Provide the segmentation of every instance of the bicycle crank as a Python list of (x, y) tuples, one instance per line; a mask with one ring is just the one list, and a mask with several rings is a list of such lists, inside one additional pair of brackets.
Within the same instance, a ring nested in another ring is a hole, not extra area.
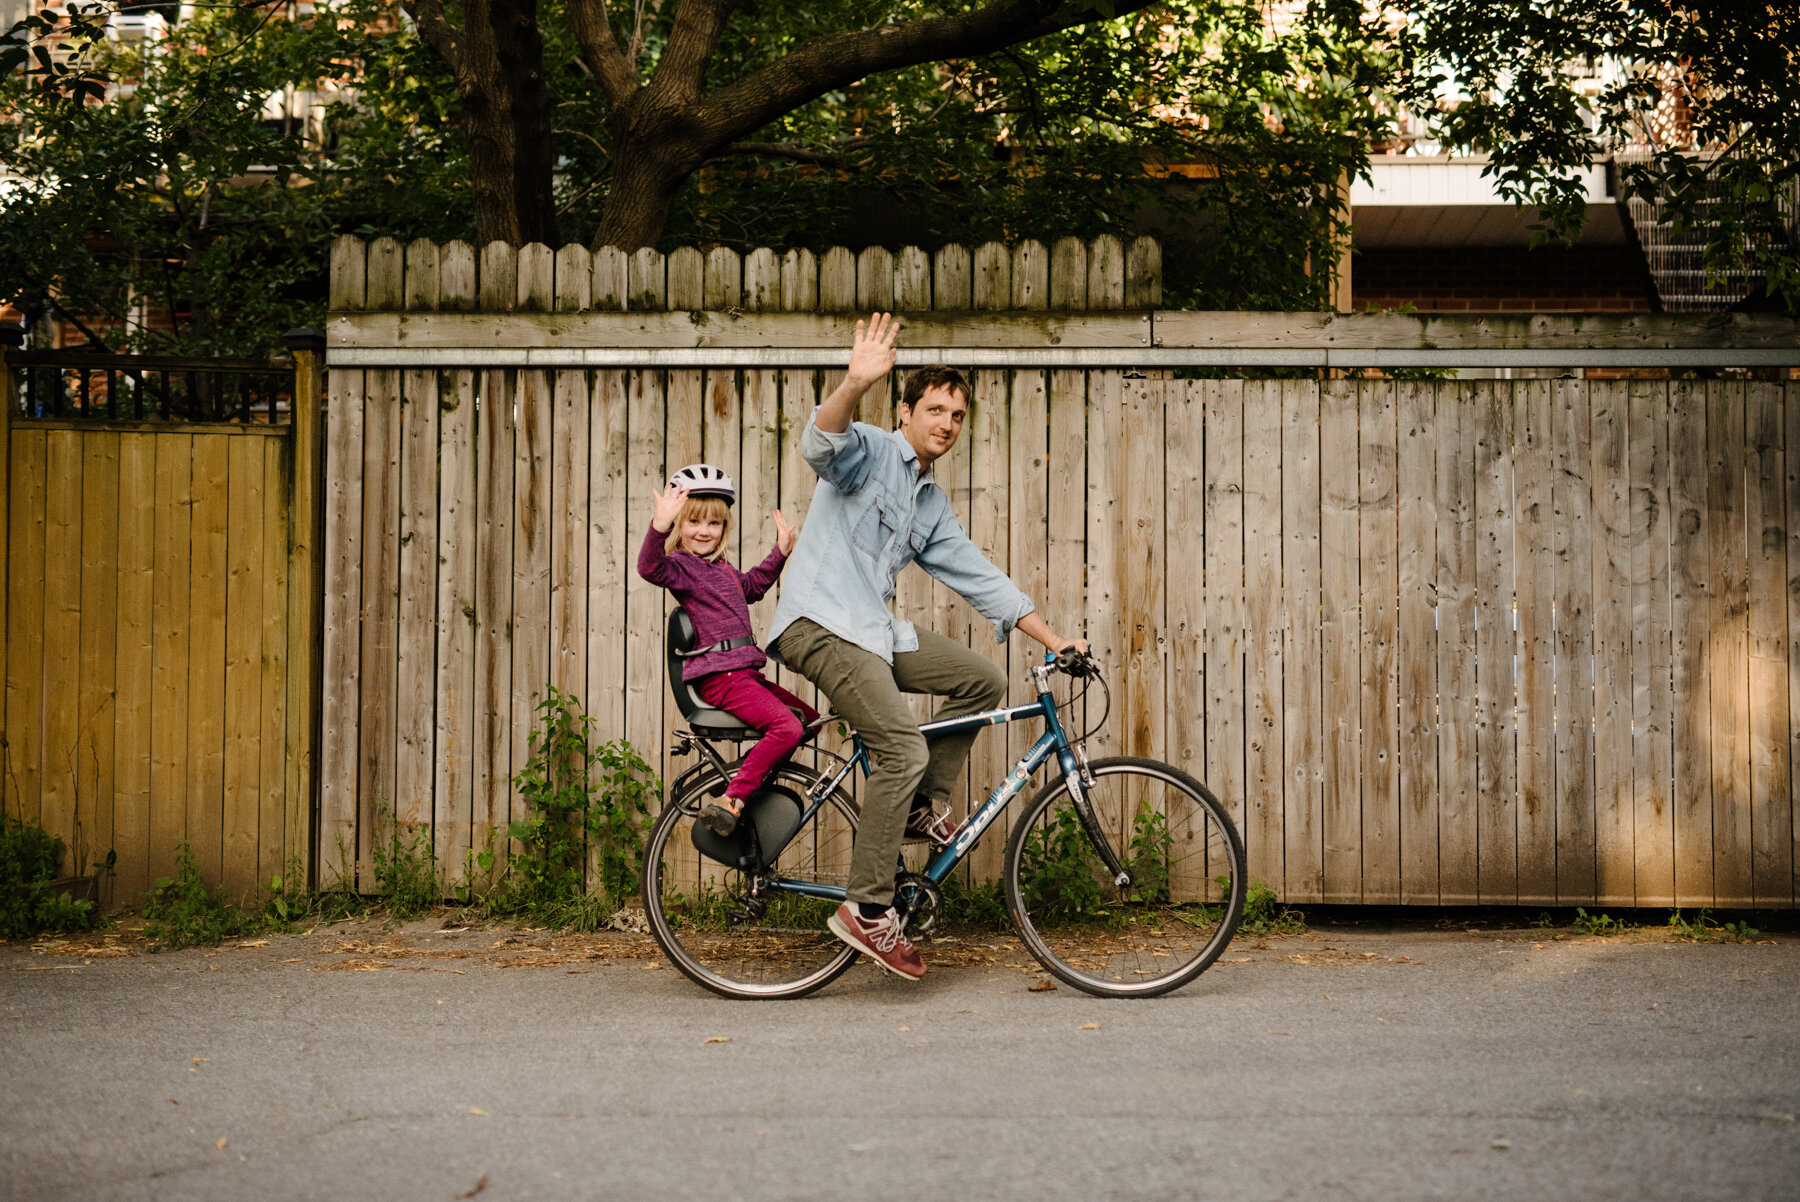
[(902, 918), (905, 932), (909, 938), (918, 938), (930, 935), (938, 922), (942, 907), (942, 894), (938, 885), (928, 877), (915, 873), (905, 872), (896, 875), (894, 905)]

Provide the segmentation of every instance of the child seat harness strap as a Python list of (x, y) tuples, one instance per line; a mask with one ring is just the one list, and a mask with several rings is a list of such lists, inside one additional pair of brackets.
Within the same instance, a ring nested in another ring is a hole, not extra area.
[(690, 659), (715, 652), (727, 651), (754, 644), (756, 640), (754, 636), (748, 635), (726, 640), (704, 647), (686, 651), (674, 650), (676, 656), (683, 659)]

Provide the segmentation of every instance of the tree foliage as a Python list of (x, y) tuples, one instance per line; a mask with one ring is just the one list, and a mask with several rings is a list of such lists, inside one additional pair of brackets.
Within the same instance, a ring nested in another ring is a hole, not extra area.
[[(1707, 231), (1709, 267), (1728, 270), (1749, 261), (1766, 271), (1768, 293), (1800, 311), (1800, 267), (1796, 263), (1796, 180), (1800, 180), (1800, 7), (1789, 0), (1500, 0), (1402, 0), (1401, 65), (1394, 93), (1434, 117), (1439, 132), (1452, 149), (1487, 152), (1501, 192), (1512, 200), (1541, 205), (1543, 238), (1570, 238), (1586, 217), (1581, 174), (1597, 157), (1648, 141), (1650, 153), (1621, 163), (1620, 184), (1630, 194), (1662, 200), (1679, 225)], [(1603, 68), (1607, 83), (1592, 100), (1582, 93), (1584, 70)], [(1670, 139), (1665, 117), (1677, 111), (1692, 137)], [(1464, 98), (1446, 106), (1440, 99), (1451, 86)]]
[[(281, 330), (322, 316), (324, 249), (335, 232), (466, 237), (466, 173), (435, 64), (411, 35), (382, 18), (378, 3), (353, 0), (324, 19), (295, 23), (274, 19), (275, 5), (204, 9), (158, 44), (134, 45), (108, 40), (101, 6), (74, 6), (61, 20), (33, 15), (40, 39), (24, 69), (0, 76), (0, 158), (15, 175), (0, 210), (0, 296), (34, 314), (49, 303), (99, 347), (261, 355), (278, 346)], [(270, 118), (265, 101), (290, 89), (313, 92), (355, 85), (329, 106), (324, 146), (299, 122)], [(10, 46), (0, 66), (17, 65), (24, 49)], [(142, 323), (145, 313), (172, 319), (172, 327)]]

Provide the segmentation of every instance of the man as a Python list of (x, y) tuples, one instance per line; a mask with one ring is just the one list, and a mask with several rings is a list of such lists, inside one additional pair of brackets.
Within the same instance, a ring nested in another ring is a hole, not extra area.
[(927, 745), (902, 694), (923, 693), (947, 698), (936, 718), (963, 716), (1000, 706), (1008, 686), (1003, 671), (965, 646), (895, 618), (889, 609), (898, 573), (914, 559), (992, 622), (996, 640), (1003, 643), (1014, 626), (1055, 652), (1088, 644), (1059, 636), (1034, 611), (1033, 603), (971, 542), (933, 478), (932, 465), (955, 445), (967, 415), (969, 386), (954, 368), (926, 367), (908, 377), (894, 432), (853, 421), (861, 397), (893, 368), (899, 325), (889, 314), (857, 322), (847, 376), (814, 413), (801, 438), (801, 453), (820, 478), (784, 583), (768, 642), (771, 655), (814, 682), (863, 739), (874, 761), (861, 810), (845, 904), (828, 920), (833, 932), (886, 969), (915, 980), (926, 971), (893, 906), (894, 877), (902, 840), (909, 835), (947, 844), (955, 832), (934, 806), (946, 800), (974, 740), (974, 733), (936, 739)]

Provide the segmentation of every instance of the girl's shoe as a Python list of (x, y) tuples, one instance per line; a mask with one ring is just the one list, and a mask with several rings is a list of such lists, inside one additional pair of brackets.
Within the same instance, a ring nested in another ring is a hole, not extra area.
[[(741, 812), (741, 802), (737, 802), (733, 807), (716, 803), (709, 803), (701, 810), (699, 821), (715, 834), (721, 837), (729, 837), (735, 829)], [(727, 799), (735, 802), (737, 799)]]

